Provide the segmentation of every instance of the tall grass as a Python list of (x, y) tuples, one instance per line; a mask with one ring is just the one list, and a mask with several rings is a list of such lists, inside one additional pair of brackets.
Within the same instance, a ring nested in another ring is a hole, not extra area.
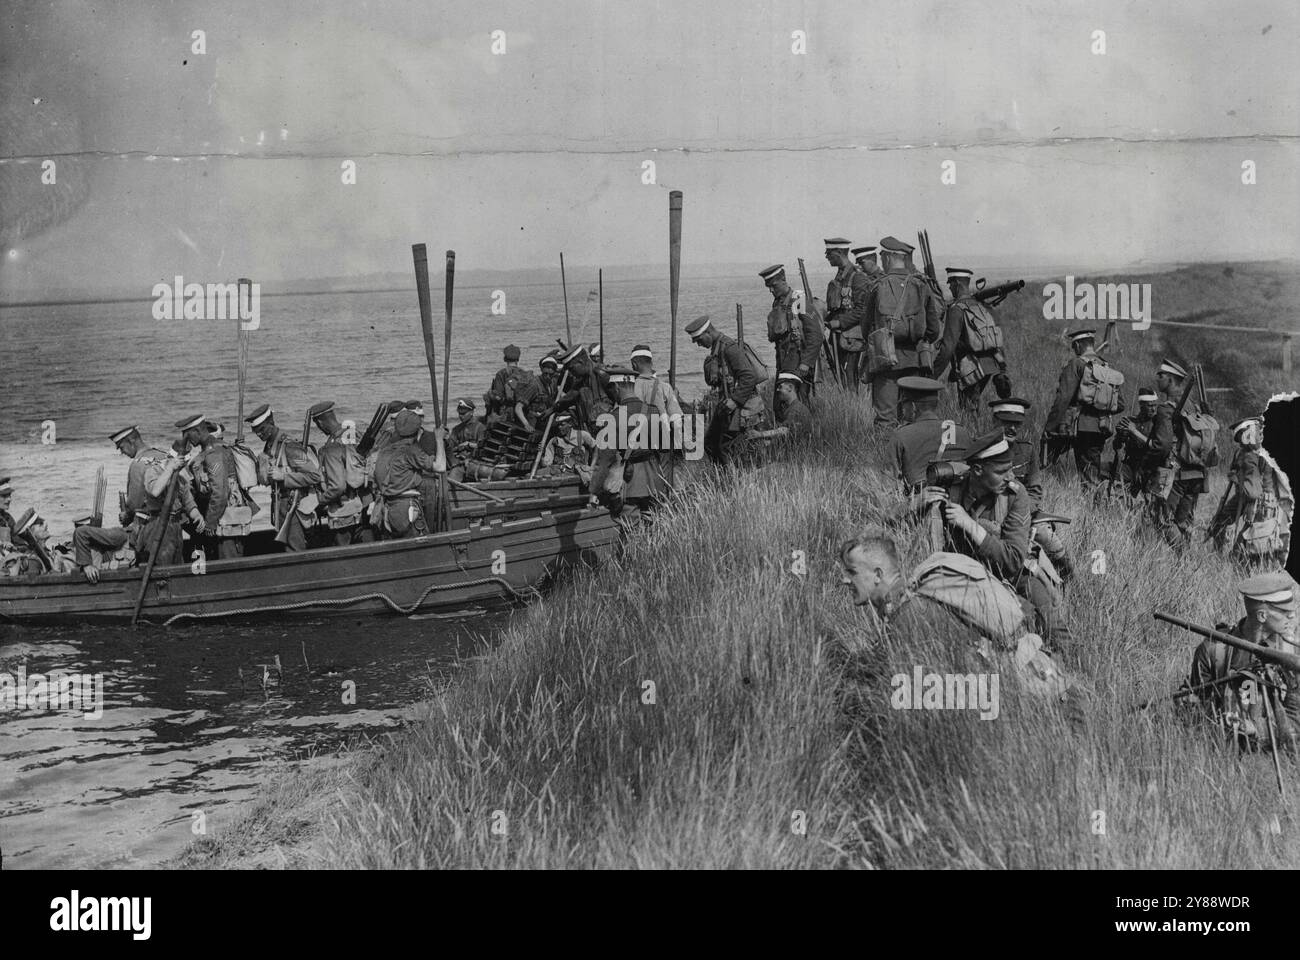
[[(1151, 620), (1152, 608), (1169, 609), (1206, 624), (1239, 617), (1235, 570), (1196, 542), (1181, 556), (1143, 530), (1137, 507), (1083, 502), (1072, 469), (1064, 465), (1046, 478), (1046, 507), (1076, 518), (1066, 535), (1079, 571), (1066, 598), (1076, 641), (1061, 659), (1088, 691), (1088, 725), (1070, 728), (1055, 705), (1026, 697), (1004, 676), (1000, 718), (982, 722), (973, 711), (901, 711), (888, 708), (892, 673), (974, 671), (972, 655), (946, 636), (912, 636), (880, 641), (871, 610), (854, 607), (837, 582), (836, 548), (843, 539), (898, 507), (881, 444), (868, 430), (868, 399), (825, 391), (819, 403), (819, 438), (780, 461), (747, 471), (698, 469), (650, 529), (599, 570), (583, 574), (515, 618), (494, 652), (436, 698), (416, 726), (323, 780), (332, 802), (316, 804), (312, 847), (288, 856), (289, 863), (338, 867), (1207, 867), (1296, 865), (1296, 823), (1279, 799), (1267, 755), (1238, 756), (1205, 727), (1185, 721), (1167, 703), (1139, 712), (1137, 702), (1171, 692), (1186, 672), (1194, 642)], [(1032, 398), (1041, 418), (1067, 349), (1028, 317), (1010, 330), (1018, 393)], [(1131, 347), (1122, 363), (1133, 385), (1150, 380), (1151, 359)], [(898, 538), (908, 565), (927, 553), (922, 532), (901, 527)], [(1297, 788), (1294, 766), (1283, 761), (1289, 791)]]

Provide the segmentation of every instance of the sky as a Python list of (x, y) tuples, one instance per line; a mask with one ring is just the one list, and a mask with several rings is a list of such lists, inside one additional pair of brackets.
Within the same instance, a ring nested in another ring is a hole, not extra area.
[[(928, 227), (938, 258), (986, 255), (1091, 267), (1206, 259), (1295, 259), (1300, 226), (1300, 7), (1291, 0), (1144, 5), (1128, 2), (731, 2), (377, 2), (83, 3), (6, 1), (0, 20), (0, 300), (150, 287), (161, 278), (292, 280), (409, 270), (411, 242), (456, 249), (461, 269), (549, 266), (563, 249), (569, 263), (593, 265), (667, 262), (667, 191), (684, 192), (683, 259), (689, 263), (766, 263), (819, 256), (821, 238), (839, 234), (864, 243)], [(1255, 184), (1241, 183), (1245, 161), (1255, 164)], [(356, 183), (343, 183), (345, 161), (356, 163)], [(194, 52), (194, 30), (203, 30), (205, 53)], [(50, 159), (56, 182), (41, 183)]]

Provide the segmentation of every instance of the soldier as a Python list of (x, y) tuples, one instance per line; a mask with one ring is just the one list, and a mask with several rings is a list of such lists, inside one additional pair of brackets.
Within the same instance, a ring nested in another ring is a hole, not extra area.
[(486, 435), (486, 427), (475, 415), (476, 406), (473, 400), (468, 398), (462, 398), (457, 401), (458, 422), (452, 427), (450, 438), (453, 459), (462, 462), (471, 458)]
[(326, 513), (321, 535), (326, 544), (340, 546), (358, 542), (369, 542), (374, 539), (373, 532), (363, 520), (372, 497), (366, 488), (364, 460), (357, 451), (356, 444), (344, 442), (345, 432), (336, 415), (333, 401), (322, 401), (309, 408), (308, 414), (316, 425), (328, 438), (318, 451), (321, 479), (317, 498)]
[(381, 527), (393, 539), (412, 538), (427, 535), (429, 528), (422, 505), (421, 485), (424, 477), (443, 473), (446, 469), (445, 451), (438, 431), (431, 432), (435, 454), (425, 453), (416, 440), (421, 428), (421, 418), (410, 410), (403, 410), (397, 414), (394, 424), (397, 440), (379, 453), (375, 469), (375, 486), (381, 501), (380, 515)]
[(242, 556), (244, 551), (243, 539), (251, 527), (253, 512), (238, 482), (238, 471), (232, 451), (212, 439), (206, 419), (200, 415), (176, 421), (175, 425), (181, 432), (181, 450), (190, 452), (191, 493), (185, 493), (186, 498), (192, 498), (201, 516), (195, 523), (195, 532), (206, 539), (219, 559), (229, 559)]
[[(119, 452), (131, 459), (127, 474), (127, 486), (118, 528), (104, 528), (86, 524), (75, 528), (72, 538), (75, 562), (89, 582), (94, 583), (100, 578), (92, 550), (113, 553), (129, 543), (139, 563), (147, 561), (150, 547), (159, 533), (163, 497), (174, 473), (184, 465), (184, 461), (159, 449), (145, 446), (136, 426), (132, 425), (109, 435)], [(205, 522), (185, 484), (173, 499), (171, 514), (162, 531), (157, 553), (157, 563), (164, 565), (176, 564), (181, 558), (181, 519), (187, 515), (193, 520), (199, 533), (204, 532)]]
[(835, 345), (840, 365), (841, 381), (856, 391), (858, 386), (858, 360), (864, 345), (861, 332), (871, 291), (871, 275), (854, 264), (850, 258), (850, 242), (841, 238), (824, 240), (826, 260), (838, 271), (827, 287), (827, 335)]
[(1041, 503), (1043, 492), (1040, 468), (1035, 445), (1019, 436), (1019, 430), (1032, 403), (1020, 398), (1009, 397), (989, 402), (991, 414), (1010, 444), (1015, 478), (1025, 486), (1035, 507)]
[(1123, 457), (1120, 475), (1129, 496), (1136, 498), (1143, 497), (1156, 487), (1157, 471), (1163, 464), (1168, 455), (1152, 445), (1159, 396), (1154, 388), (1145, 386), (1140, 388), (1137, 396), (1138, 410), (1136, 417), (1122, 417), (1116, 424), (1116, 433), (1112, 443), (1117, 464), (1122, 451)]
[(813, 417), (808, 407), (800, 398), (798, 394), (801, 378), (796, 374), (787, 372), (778, 375), (775, 416), (778, 428), (785, 428), (787, 436), (791, 439), (808, 439), (812, 434), (814, 423)]
[(554, 406), (557, 398), (559, 381), (559, 359), (556, 351), (551, 351), (542, 357), (539, 362), (540, 373), (537, 379), (543, 401), (548, 408)]
[(1190, 462), (1186, 455), (1187, 426), (1186, 417), (1189, 411), (1196, 412), (1199, 408), (1194, 398), (1189, 396), (1178, 417), (1174, 416), (1188, 376), (1186, 370), (1167, 358), (1157, 372), (1157, 390), (1161, 398), (1156, 413), (1151, 440), (1152, 452), (1161, 456), (1161, 465), (1157, 470), (1157, 478), (1150, 502), (1152, 520), (1166, 542), (1177, 549), (1185, 547), (1190, 541), (1196, 506), (1206, 487), (1205, 468)]
[[(1229, 466), (1227, 488), (1206, 534), (1206, 539), (1214, 541), (1216, 549), (1222, 549), (1230, 531), (1234, 533), (1233, 551), (1242, 559), (1253, 562), (1286, 562), (1290, 518), (1283, 502), (1289, 498), (1284, 477), (1262, 451), (1263, 422), (1257, 417), (1247, 417), (1232, 425), (1230, 431), (1238, 447)], [(1252, 540), (1248, 535), (1252, 532), (1264, 535)]]
[(940, 421), (937, 410), (942, 383), (932, 378), (915, 376), (900, 378), (897, 383), (900, 393), (899, 406), (903, 413), (904, 423), (896, 429), (891, 439), (891, 460), (895, 465), (904, 493), (911, 494), (918, 492), (924, 483), (927, 466), (938, 458), (941, 448), (969, 449), (971, 439), (966, 427), (952, 421)]
[(565, 391), (558, 396), (550, 411), (543, 411), (543, 417), (547, 412), (557, 413), (569, 410), (573, 415), (575, 427), (594, 433), (598, 430), (597, 418), (600, 413), (610, 411), (618, 401), (618, 393), (611, 384), (609, 377), (604, 368), (593, 361), (589, 354), (588, 348), (580, 344), (567, 352), (560, 360), (566, 374)]
[(879, 242), (884, 271), (871, 291), (863, 333), (875, 415), (872, 428), (892, 431), (899, 421), (898, 379), (903, 376), (931, 375), (934, 359), (934, 344), (942, 334), (942, 307), (921, 274), (907, 270), (906, 259), (914, 248), (893, 237), (886, 237)]
[(707, 314), (690, 322), (684, 329), (694, 344), (710, 351), (704, 363), (705, 383), (718, 389), (725, 399), (718, 406), (706, 430), (705, 449), (716, 462), (724, 459), (722, 446), (725, 439), (763, 422), (767, 411), (757, 389), (759, 379), (744, 347), (713, 326)]
[[(1258, 678), (1275, 672), (1260, 669), (1251, 653), (1207, 638), (1195, 649), (1190, 677), (1185, 687), (1192, 703), (1199, 704), (1208, 715), (1225, 718), (1238, 732), (1259, 735), (1261, 741), (1268, 741), (1267, 715), (1260, 711)], [(1244, 581), (1237, 587), (1243, 598), (1246, 614), (1232, 629), (1223, 631), (1257, 645), (1296, 653), (1297, 604), (1291, 579), (1281, 571), (1259, 575)], [(1276, 667), (1287, 689), (1278, 709), (1271, 710), (1277, 726), (1279, 743), (1293, 748), (1300, 733), (1300, 674)], [(1255, 688), (1250, 696), (1242, 697), (1242, 686), (1247, 679)], [(1266, 690), (1277, 705), (1276, 688)]]
[(787, 282), (783, 264), (775, 264), (759, 272), (773, 298), (773, 302), (767, 318), (767, 339), (775, 344), (778, 373), (789, 372), (798, 374), (802, 380), (801, 399), (808, 397), (825, 334), (823, 325), (812, 304), (804, 304), (804, 312), (795, 313), (795, 294)]
[(554, 423), (554, 434), (547, 442), (541, 465), (552, 474), (574, 473), (578, 475), (584, 484), (589, 483), (591, 479), (593, 461), (596, 455), (597, 445), (595, 438), (585, 430), (575, 428), (572, 415), (567, 412), (556, 415)]
[(485, 395), (487, 421), (489, 425), (501, 419), (511, 418), (515, 411), (515, 401), (510, 386), (511, 379), (518, 383), (526, 378), (531, 380), (531, 375), (519, 368), (518, 363), (521, 353), (517, 345), (509, 344), (503, 350), (504, 365), (494, 376), (488, 392)]
[(251, 425), (255, 435), (265, 443), (259, 460), (259, 474), (274, 491), (271, 524), (278, 531), (287, 523), (286, 550), (301, 551), (307, 548), (306, 526), (300, 509), (302, 502), (322, 481), (319, 463), (313, 453), (276, 425), (270, 404), (261, 404), (244, 420)]
[(934, 375), (939, 376), (951, 365), (949, 380), (958, 383), (959, 403), (964, 413), (975, 417), (980, 397), (991, 379), (998, 398), (1008, 398), (1011, 390), (1003, 348), (1003, 334), (990, 308), (974, 297), (970, 287), (973, 270), (949, 267), (945, 269), (952, 299), (946, 307), (942, 340), (938, 347)]
[(1095, 329), (1081, 329), (1068, 334), (1074, 355), (1061, 370), (1053, 404), (1048, 413), (1044, 428), (1053, 461), (1067, 448), (1072, 448), (1081, 483), (1085, 491), (1094, 489), (1101, 477), (1101, 456), (1107, 436), (1112, 432), (1111, 417), (1125, 408), (1119, 388), (1123, 382), (1123, 375), (1107, 365), (1095, 350)]
[(657, 467), (651, 478), (655, 498), (661, 498), (672, 490), (675, 470), (676, 451), (683, 443), (682, 410), (676, 391), (658, 378), (654, 371), (652, 353), (648, 345), (637, 343), (630, 355), (631, 366), (636, 375), (634, 386), (636, 396), (647, 409), (652, 409), (666, 426), (652, 426), (661, 438), (670, 440), (656, 454)]
[(1038, 630), (1050, 652), (1062, 650), (1072, 642), (1059, 589), (1041, 567), (1031, 562), (1032, 504), (1027, 490), (1014, 478), (1010, 444), (998, 430), (973, 441), (964, 458), (969, 470), (946, 487), (925, 486), (912, 511), (929, 511), (935, 503), (942, 503), (941, 516), (945, 548), (980, 560), (996, 576), (1007, 581), (1035, 607)]
[(882, 273), (876, 261), (876, 245), (865, 245), (852, 248), (850, 252), (858, 268), (871, 280), (879, 277)]

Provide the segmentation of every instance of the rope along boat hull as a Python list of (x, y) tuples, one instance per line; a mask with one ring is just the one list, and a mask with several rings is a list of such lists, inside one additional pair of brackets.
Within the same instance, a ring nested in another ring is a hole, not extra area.
[[(329, 613), (406, 615), (420, 610), (449, 612), (524, 598), (548, 577), (571, 565), (596, 562), (608, 555), (619, 535), (606, 510), (593, 508), (548, 512), (512, 521), (493, 520), (460, 530), (417, 538), (207, 562), (201, 574), (187, 564), (155, 568), (140, 612), (142, 619), (162, 623), (251, 615), (312, 615)], [(141, 569), (103, 570), (99, 584), (89, 584), (78, 574), (0, 578), (0, 618), (48, 621), (129, 620), (141, 585)]]

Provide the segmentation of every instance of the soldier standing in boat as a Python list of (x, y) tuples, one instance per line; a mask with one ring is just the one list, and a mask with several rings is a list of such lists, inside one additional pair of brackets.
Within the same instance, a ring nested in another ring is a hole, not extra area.
[(200, 415), (177, 421), (175, 425), (181, 432), (181, 447), (183, 451), (199, 451), (190, 468), (192, 491), (182, 494), (185, 498), (193, 500), (200, 515), (195, 521), (195, 533), (208, 540), (219, 560), (243, 556), (244, 542), (251, 526), (253, 512), (238, 483), (238, 470), (232, 452), (212, 438), (206, 419)]
[(358, 453), (356, 444), (344, 442), (344, 430), (335, 413), (333, 401), (322, 401), (309, 408), (308, 414), (327, 439), (318, 452), (321, 477), (318, 499), (325, 512), (321, 539), (328, 545), (343, 545), (374, 540), (373, 531), (364, 522), (365, 511), (371, 498), (366, 486), (364, 460)]
[(0, 544), (13, 543), (14, 518), (9, 511), (12, 501), (13, 488), (10, 483), (10, 477), (0, 477)]
[(100, 575), (92, 551), (115, 552), (130, 543), (139, 564), (147, 561), (150, 548), (162, 527), (156, 562), (163, 565), (175, 564), (181, 557), (181, 519), (187, 513), (201, 532), (203, 519), (188, 490), (177, 490), (181, 495), (174, 499), (171, 515), (165, 523), (160, 515), (164, 494), (173, 474), (184, 465), (182, 460), (156, 448), (147, 447), (134, 424), (109, 436), (120, 452), (132, 460), (128, 468), (124, 506), (119, 516), (120, 526), (108, 528), (85, 524), (75, 528), (72, 539), (75, 563), (89, 582), (97, 582)]
[(417, 440), (422, 421), (413, 411), (403, 410), (397, 414), (394, 423), (397, 440), (379, 453), (375, 467), (374, 481), (380, 501), (380, 523), (388, 538), (403, 539), (426, 535), (429, 530), (422, 503), (421, 485), (425, 476), (435, 476), (446, 471), (445, 451), (438, 430), (430, 434), (436, 452), (431, 455), (423, 450)]
[[(307, 549), (307, 534), (303, 519), (299, 512), (302, 497), (306, 497), (322, 480), (319, 463), (311, 452), (276, 425), (273, 411), (268, 404), (261, 404), (245, 421), (251, 425), (255, 435), (264, 442), (262, 456), (259, 460), (259, 474), (265, 477), (275, 493), (271, 523), (278, 532), (288, 518), (286, 549), (290, 551), (301, 551)], [(295, 515), (289, 517), (291, 509)]]

